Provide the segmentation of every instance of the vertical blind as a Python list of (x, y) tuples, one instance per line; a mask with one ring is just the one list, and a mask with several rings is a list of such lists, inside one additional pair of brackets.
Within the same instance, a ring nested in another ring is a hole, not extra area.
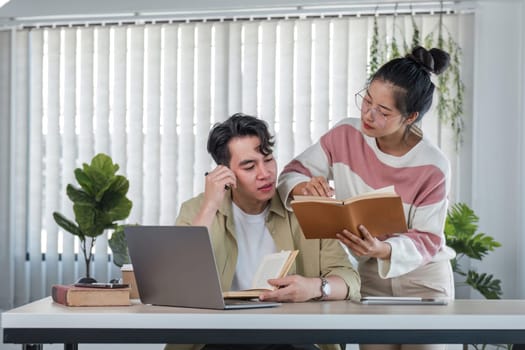
[[(65, 193), (66, 184), (76, 184), (72, 171), (100, 152), (109, 154), (130, 182), (129, 197), (134, 203), (127, 224), (174, 224), (180, 203), (203, 190), (203, 173), (214, 165), (206, 151), (206, 139), (211, 126), (236, 112), (256, 115), (267, 121), (277, 140), (275, 151), (279, 169), (343, 117), (360, 115), (354, 104), (354, 94), (364, 87), (369, 74), (368, 64), (374, 17), (354, 17), (214, 21), (167, 23), (73, 26), (21, 29), (13, 30), (10, 43), (13, 52), (11, 104), (11, 165), (13, 169), (9, 232), (14, 249), (11, 258), (14, 263), (12, 303), (18, 305), (47, 295), (53, 283), (71, 283), (83, 275), (85, 269), (78, 242), (72, 235), (59, 229), (51, 214), (56, 210), (73, 219), (72, 205)], [(393, 16), (380, 16), (377, 20), (380, 34), (389, 42), (394, 34), (398, 42), (411, 42), (414, 19), (423, 37), (437, 28), (438, 15), (398, 15), (393, 32)], [(423, 129), (448, 154), (453, 166), (456, 157), (453, 138), (447, 127), (442, 125), (433, 110), (424, 118)], [(96, 241), (93, 276), (101, 282), (120, 275), (109, 254), (106, 234)], [(447, 14), (443, 18), (450, 33), (463, 46), (473, 39), (461, 34), (474, 24), (470, 14)]]

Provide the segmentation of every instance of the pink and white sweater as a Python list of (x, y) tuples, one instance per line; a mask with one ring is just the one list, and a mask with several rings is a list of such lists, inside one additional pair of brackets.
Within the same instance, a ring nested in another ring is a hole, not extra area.
[(412, 149), (406, 154), (400, 157), (385, 154), (377, 146), (375, 138), (367, 136), (360, 131), (360, 119), (348, 118), (341, 121), (320, 138), (319, 142), (311, 146), (286, 165), (279, 177), (278, 190), (282, 199), (287, 199), (287, 208), (291, 210), (289, 204), (289, 194), (297, 184), (307, 181), (314, 176), (323, 176), (333, 181), (337, 199), (344, 199), (394, 184), (396, 193), (400, 195), (402, 199), (409, 232), (402, 232), (386, 239), (392, 248), (391, 258), (387, 260), (378, 259), (378, 270), (381, 278), (390, 278), (400, 276), (428, 263), (452, 259), (456, 254), (451, 248), (447, 247), (443, 230), (448, 206), (448, 193), (450, 185), (450, 165), (443, 153), (425, 137)]

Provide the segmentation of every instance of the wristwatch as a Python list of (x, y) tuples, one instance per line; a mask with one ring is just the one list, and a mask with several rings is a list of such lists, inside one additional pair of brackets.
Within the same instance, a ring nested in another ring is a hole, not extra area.
[(321, 281), (320, 292), (321, 290), (321, 296), (317, 298), (314, 298), (314, 300), (323, 300), (327, 298), (330, 295), (331, 291), (331, 287), (327, 279), (323, 277), (320, 277)]

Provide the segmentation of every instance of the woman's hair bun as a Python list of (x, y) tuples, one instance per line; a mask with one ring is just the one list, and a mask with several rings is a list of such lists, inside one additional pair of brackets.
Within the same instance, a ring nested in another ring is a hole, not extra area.
[(448, 66), (450, 62), (450, 55), (446, 52), (438, 48), (433, 48), (427, 51), (426, 49), (420, 46), (418, 46), (413, 49), (411, 54), (407, 55), (407, 57), (413, 60), (421, 65), (423, 69), (430, 73), (433, 73), (437, 75), (443, 72)]

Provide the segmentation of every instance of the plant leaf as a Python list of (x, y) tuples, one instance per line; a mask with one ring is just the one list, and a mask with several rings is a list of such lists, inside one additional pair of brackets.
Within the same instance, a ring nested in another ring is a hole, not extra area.
[(491, 237), (483, 233), (477, 233), (478, 226), (477, 223), (479, 219), (475, 214), (473, 210), (464, 203), (456, 203), (449, 209), (445, 225), (445, 235), (448, 245), (452, 248), (459, 254), (463, 254), (473, 259), (481, 260), (488, 252), (492, 251), (497, 247), (501, 247), (500, 243), (496, 241)]
[(132, 203), (128, 198), (124, 197), (119, 197), (117, 202), (115, 204), (111, 209), (107, 210), (107, 214), (109, 218), (111, 221), (122, 220), (128, 217), (132, 207)]
[(121, 175), (116, 175), (112, 180), (108, 189), (108, 191), (116, 193), (122, 196), (126, 195), (129, 189), (129, 182), (125, 177)]
[(108, 242), (113, 254), (113, 260), (114, 264), (120, 267), (124, 264), (130, 263), (129, 252), (128, 253), (127, 242), (123, 230), (124, 226), (119, 225), (112, 234)]
[(74, 235), (78, 236), (82, 238), (84, 236), (82, 232), (76, 224), (61, 214), (57, 212), (53, 212), (53, 217), (56, 223), (61, 227), (68, 232), (69, 232)]
[(502, 294), (501, 283), (500, 279), (494, 279), (492, 274), (487, 274), (485, 273), (479, 274), (475, 271), (469, 270), (466, 281), (466, 283), (481, 293), (485, 298), (490, 299), (500, 299)]
[(85, 192), (91, 196), (93, 196), (95, 192), (94, 193), (93, 185), (91, 180), (88, 176), (82, 169), (78, 168), (73, 172), (77, 181), (80, 186)]
[(91, 164), (91, 168), (99, 169), (107, 178), (111, 178), (115, 175), (119, 168), (119, 164), (113, 164), (113, 162), (111, 158), (107, 155), (103, 153), (98, 153), (92, 160)]
[(69, 184), (68, 186), (67, 184), (66, 192), (69, 199), (74, 203), (82, 203), (86, 205), (90, 205), (94, 207), (96, 203), (95, 202), (90, 194), (84, 191), (84, 189), (79, 189), (74, 187), (73, 185)]

